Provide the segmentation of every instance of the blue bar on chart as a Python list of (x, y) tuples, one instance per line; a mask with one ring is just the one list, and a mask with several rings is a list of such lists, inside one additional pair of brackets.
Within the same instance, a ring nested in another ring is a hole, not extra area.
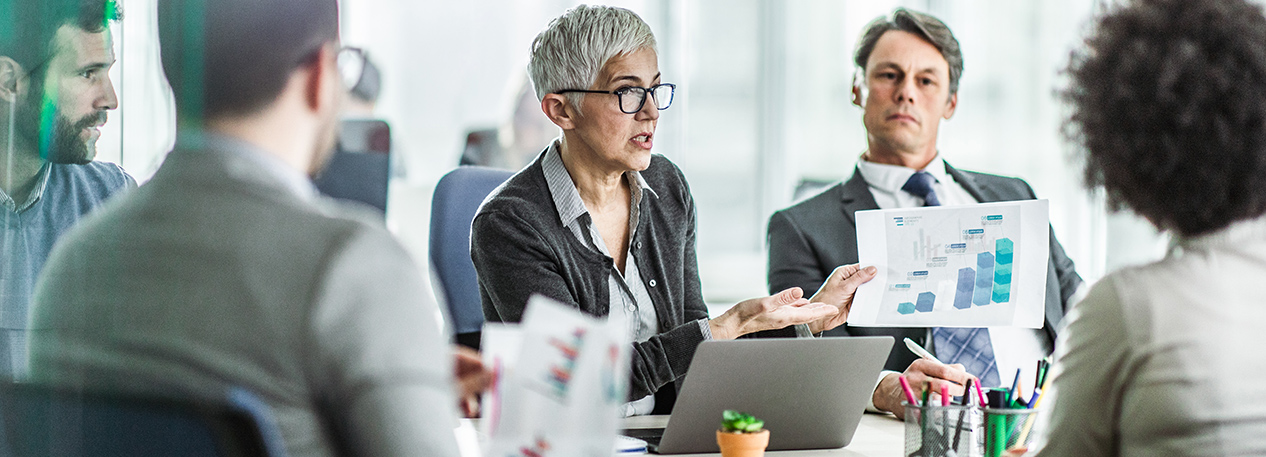
[(935, 295), (930, 292), (922, 292), (917, 297), (915, 308), (918, 312), (930, 312), (933, 310), (933, 306), (935, 299)]
[(976, 285), (972, 302), (978, 306), (984, 306), (990, 304), (991, 296), (993, 287), (994, 265), (995, 259), (994, 255), (988, 252), (982, 252), (978, 254)]
[(971, 307), (972, 303), (972, 295), (974, 290), (976, 277), (975, 270), (970, 267), (959, 269), (959, 271), (956, 294), (954, 301), (955, 308), (960, 309), (967, 309)]
[(906, 315), (913, 314), (916, 310), (915, 304), (908, 302), (904, 302), (899, 304), (897, 310), (899, 314)]
[(1014, 257), (1014, 244), (1009, 238), (999, 238), (996, 242), (996, 264), (993, 277), (992, 302), (997, 303), (1004, 303), (1009, 301), (1010, 295), (1010, 288), (1012, 281), (1012, 269)]

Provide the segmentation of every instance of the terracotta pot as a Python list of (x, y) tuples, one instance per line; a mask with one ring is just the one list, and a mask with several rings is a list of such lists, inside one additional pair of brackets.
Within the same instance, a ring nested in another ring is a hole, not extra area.
[(717, 440), (721, 453), (723, 457), (763, 457), (764, 453), (769, 441), (770, 433), (768, 429), (755, 433), (736, 433), (726, 432), (719, 430), (716, 432)]

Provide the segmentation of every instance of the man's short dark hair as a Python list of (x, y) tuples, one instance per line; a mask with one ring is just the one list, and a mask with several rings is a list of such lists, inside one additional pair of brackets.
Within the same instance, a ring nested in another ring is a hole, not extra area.
[(1061, 96), (1073, 106), (1064, 134), (1085, 149), (1085, 177), (1088, 185), (1103, 187), (1114, 210), (1126, 205), (1158, 226), (1190, 236), (1218, 230), (1234, 222), (1266, 214), (1266, 19), (1259, 8), (1242, 0), (1137, 0), (1100, 18), (1084, 48), (1073, 52), (1067, 72), (1071, 78)]
[(110, 23), (122, 19), (122, 10), (115, 0), (19, 0), (15, 1), (0, 1), (0, 56), (10, 57), (28, 72), (39, 74), (53, 56), (53, 40), (58, 30), (65, 25), (71, 25), (90, 33), (99, 33), (105, 31)]
[(949, 28), (940, 20), (930, 15), (898, 7), (891, 15), (877, 18), (869, 23), (862, 34), (855, 51), (855, 64), (864, 72), (867, 66), (869, 58), (881, 36), (888, 31), (902, 31), (917, 35), (936, 47), (948, 64), (949, 76), (949, 94), (956, 94), (963, 69), (963, 60), (959, 43)]
[(160, 41), (164, 71), (173, 91), (181, 124), (219, 117), (254, 114), (277, 99), (294, 69), (314, 58), (321, 45), (338, 39), (338, 9), (336, 0), (164, 0), (159, 3), (158, 13)]

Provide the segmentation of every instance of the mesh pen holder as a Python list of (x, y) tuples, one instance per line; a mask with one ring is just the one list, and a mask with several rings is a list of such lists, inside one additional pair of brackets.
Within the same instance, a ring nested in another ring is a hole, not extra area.
[(921, 407), (903, 403), (905, 410), (905, 456), (910, 457), (978, 457), (983, 455), (984, 424), (982, 409), (978, 406), (963, 406), (959, 405), (941, 406), (934, 405)]
[(983, 437), (984, 457), (996, 457), (1004, 455), (1007, 450), (1028, 448), (1037, 434), (1034, 429), (1038, 416), (1039, 409), (1005, 409), (985, 408), (984, 413), (984, 428)]

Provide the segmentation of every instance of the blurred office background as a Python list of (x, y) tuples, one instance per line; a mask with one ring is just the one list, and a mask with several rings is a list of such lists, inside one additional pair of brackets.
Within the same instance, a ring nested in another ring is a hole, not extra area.
[[(1063, 81), (1060, 73), (1094, 13), (1104, 8), (1104, 0), (916, 0), (632, 0), (608, 2), (637, 11), (657, 33), (663, 81), (678, 83), (677, 99), (659, 122), (655, 151), (674, 160), (686, 173), (699, 208), (699, 260), (706, 300), (720, 304), (765, 294), (764, 228), (770, 213), (792, 203), (795, 192), (848, 177), (866, 145), (860, 110), (850, 104), (853, 47), (864, 25), (900, 5), (929, 12), (947, 22), (961, 42), (965, 63), (956, 116), (942, 125), (939, 146), (944, 157), (957, 167), (1026, 178), (1042, 198), (1051, 199), (1051, 224), (1083, 276), (1092, 281), (1117, 268), (1161, 257), (1167, 239), (1132, 214), (1109, 214), (1101, 196), (1083, 189), (1075, 149), (1060, 135), (1064, 108), (1055, 91)], [(508, 145), (523, 87), (530, 40), (552, 18), (579, 2), (564, 0), (344, 0), (342, 6), (344, 44), (366, 49), (382, 71), (382, 91), (375, 115), (391, 124), (397, 169), (391, 180), (387, 222), (421, 263), (425, 264), (431, 192), (439, 178), (457, 165), (472, 131), (494, 132), (493, 138)], [(122, 104), (102, 133), (100, 158), (120, 163), (141, 181), (151, 176), (174, 140), (174, 115), (159, 65), (152, 0), (123, 0), (127, 16), (114, 30), (119, 61), (112, 71)], [(538, 109), (533, 106), (517, 143), (546, 142), (527, 133)]]

